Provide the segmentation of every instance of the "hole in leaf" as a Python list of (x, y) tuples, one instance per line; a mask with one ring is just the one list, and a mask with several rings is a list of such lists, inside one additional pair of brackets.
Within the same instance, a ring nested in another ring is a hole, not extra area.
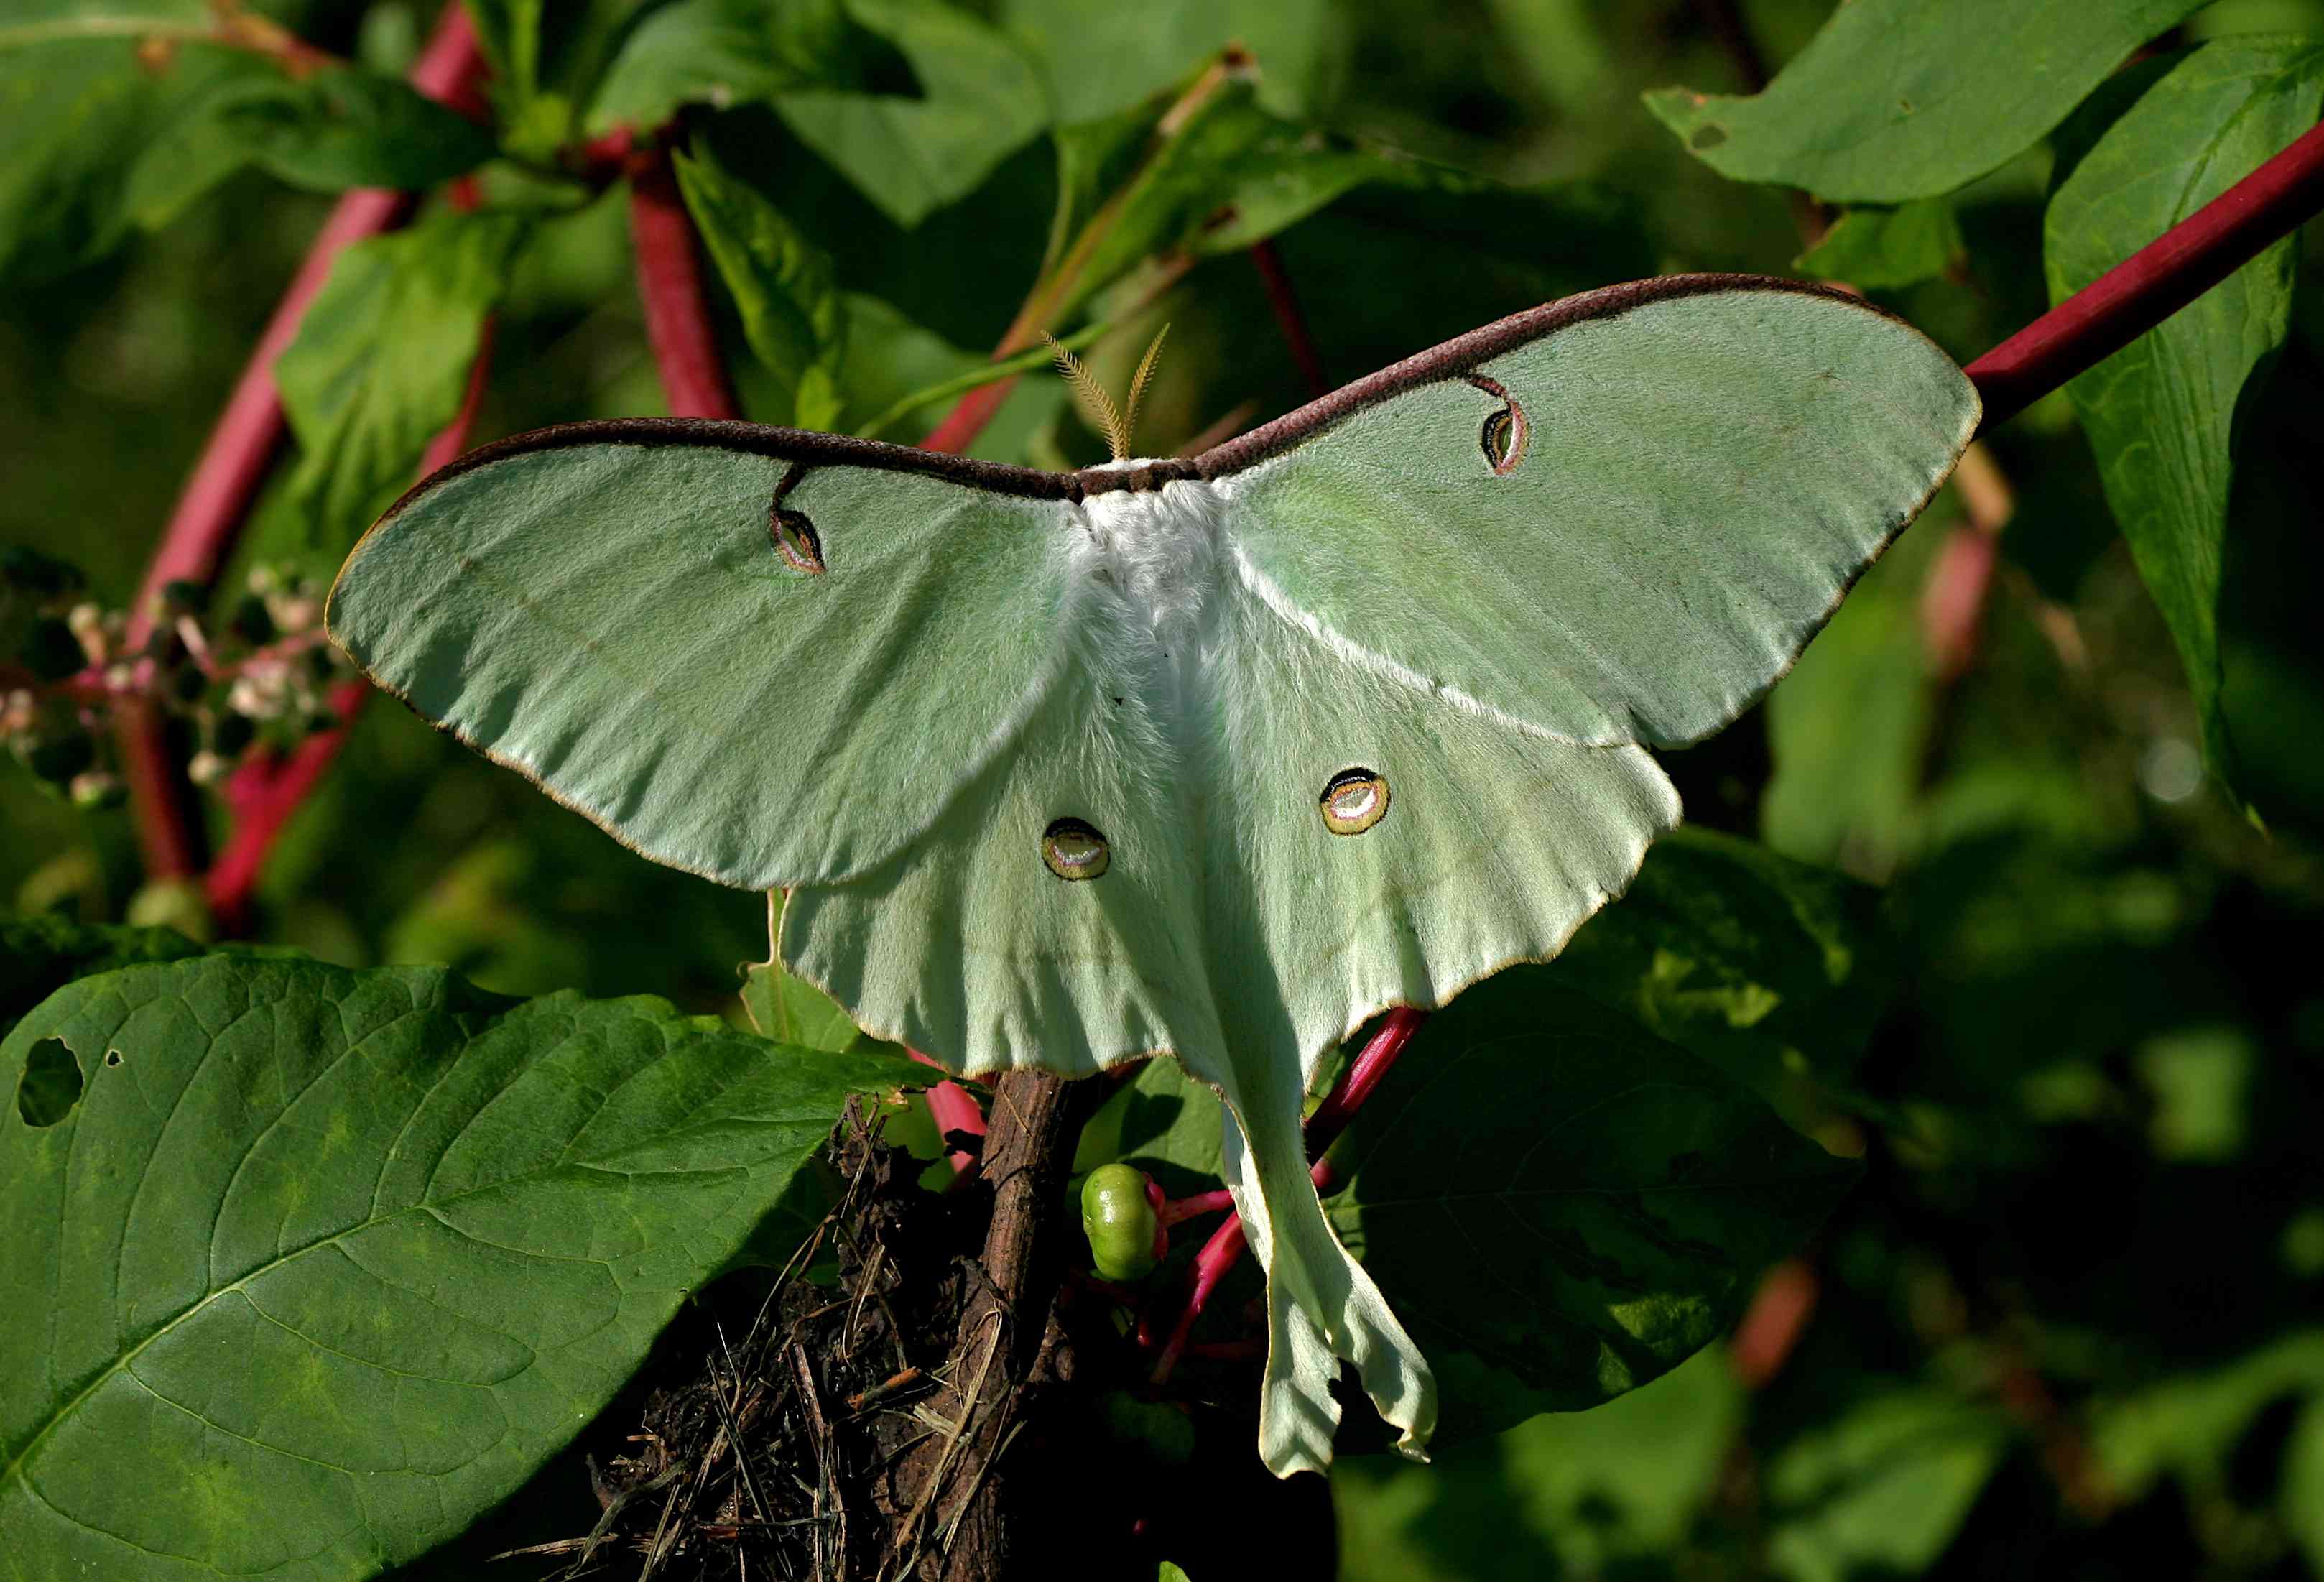
[(117, 1067), (123, 1062), (123, 1057), (118, 1050), (108, 1050), (104, 1061), (107, 1067)]
[(61, 1040), (51, 1037), (33, 1045), (20, 1079), (16, 1097), (19, 1115), (30, 1127), (49, 1127), (64, 1120), (82, 1096), (86, 1082), (77, 1059)]
[(1697, 128), (1688, 138), (1688, 147), (1696, 152), (1702, 152), (1716, 148), (1728, 140), (1728, 133), (1723, 127), (1714, 124), (1704, 124)]

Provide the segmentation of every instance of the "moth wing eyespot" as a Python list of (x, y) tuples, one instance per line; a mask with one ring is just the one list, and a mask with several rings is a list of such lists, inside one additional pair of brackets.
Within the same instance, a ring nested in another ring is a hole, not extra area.
[(1358, 766), (1341, 771), (1328, 781), (1318, 799), (1318, 812), (1328, 831), (1336, 836), (1354, 836), (1376, 827), (1388, 811), (1391, 797), (1388, 778), (1371, 768)]
[(827, 571), (819, 536), (809, 518), (803, 513), (779, 505), (773, 509), (770, 530), (770, 541), (791, 569), (808, 575), (822, 575)]

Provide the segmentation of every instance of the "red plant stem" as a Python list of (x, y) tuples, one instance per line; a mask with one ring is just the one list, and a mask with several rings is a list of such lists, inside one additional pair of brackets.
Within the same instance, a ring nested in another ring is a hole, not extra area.
[(1011, 375), (967, 391), (923, 440), (923, 449), (957, 454), (975, 440), (1012, 393), (1019, 376)]
[(1406, 1007), (1390, 1009), (1370, 1040), (1364, 1045), (1322, 1103), (1306, 1117), (1305, 1136), (1310, 1158), (1321, 1156), (1376, 1090), (1427, 1017), (1429, 1013)]
[(1819, 1300), (1821, 1281), (1813, 1263), (1796, 1255), (1775, 1265), (1763, 1276), (1731, 1338), (1728, 1351), (1731, 1371), (1746, 1389), (1757, 1390), (1769, 1383), (1781, 1370), (1804, 1332)]
[(1183, 1198), (1167, 1199), (1157, 1208), (1157, 1219), (1165, 1229), (1183, 1221), (1212, 1213), (1233, 1210), (1232, 1194), (1224, 1188), (1213, 1190), (1194, 1194)]
[(741, 414), (711, 323), (695, 228), (679, 192), (669, 144), (659, 139), (632, 155), (629, 164), (632, 245), (650, 344), (672, 416), (733, 420)]
[(1276, 243), (1268, 238), (1253, 245), (1248, 253), (1258, 271), (1286, 346), (1313, 396), (1323, 396), (1330, 390), (1317, 350)]
[[(195, 466), (129, 611), (125, 647), (136, 651), (149, 636), (157, 595), (173, 580), (209, 586), (230, 551), (287, 430), (272, 365), (295, 337), (306, 308), (321, 288), (339, 254), (353, 243), (400, 227), (415, 207), (410, 193), (361, 189), (346, 194), (336, 206), (283, 297)], [(131, 794), (134, 821), (147, 874), (155, 879), (184, 879), (200, 871), (205, 843), (201, 810), (168, 741), (164, 717), (150, 705), (124, 708), (118, 733), (119, 755)], [(419, 92), (471, 113), (482, 107), (477, 89), (485, 64), (464, 5), (449, 5), (409, 79)]]
[(2151, 329), (2324, 208), (2324, 125), (2312, 128), (2226, 192), (1969, 365), (1967, 372), (1985, 400), (1984, 428), (1990, 429)]
[[(234, 771), (223, 795), (233, 821), (232, 830), (206, 874), (203, 886), (208, 908), (221, 933), (232, 937), (246, 932), (251, 921), (251, 901), (266, 860), (295, 812), (328, 770), (345, 745), (355, 718), (373, 689), (358, 680), (341, 682), (332, 689), (327, 708), (339, 723), (309, 736), (286, 754), (254, 755)], [(429, 442), (419, 465), (419, 476), (426, 477), (466, 449), (488, 378), (494, 328), (487, 319), (479, 339), (461, 406), (450, 423)], [(465, 185), (453, 197), (463, 208), (475, 207), (474, 186)]]
[[(928, 1106), (941, 1137), (958, 1132), (980, 1138), (985, 1136), (988, 1125), (977, 1100), (957, 1083), (947, 1079), (938, 1083), (928, 1091)], [(966, 1150), (948, 1147), (945, 1156), (957, 1173), (964, 1172), (978, 1161), (975, 1154)], [(941, 1063), (917, 1050), (906, 1050), (912, 1059), (941, 1070)]]

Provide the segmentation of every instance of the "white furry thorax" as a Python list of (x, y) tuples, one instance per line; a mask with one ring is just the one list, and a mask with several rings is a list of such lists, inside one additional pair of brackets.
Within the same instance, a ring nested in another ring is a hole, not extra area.
[[(1202, 480), (1177, 480), (1157, 490), (1126, 490), (1091, 496), (1076, 506), (1084, 532), (1074, 536), (1072, 550), (1075, 576), (1115, 605), (1127, 623), (1144, 629), (1162, 652), (1192, 649), (1214, 610), (1220, 580), (1227, 564), (1220, 550), (1224, 501), (1213, 485)], [(1150, 465), (1133, 460), (1109, 464), (1109, 468)]]

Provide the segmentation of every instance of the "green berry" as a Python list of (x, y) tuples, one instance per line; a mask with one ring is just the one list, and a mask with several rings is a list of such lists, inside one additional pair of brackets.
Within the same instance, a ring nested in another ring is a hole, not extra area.
[(1096, 1272), (1105, 1279), (1132, 1281), (1143, 1278), (1158, 1263), (1167, 1244), (1155, 1208), (1148, 1178), (1135, 1167), (1118, 1162), (1099, 1167), (1085, 1180), (1081, 1195), (1083, 1223)]

